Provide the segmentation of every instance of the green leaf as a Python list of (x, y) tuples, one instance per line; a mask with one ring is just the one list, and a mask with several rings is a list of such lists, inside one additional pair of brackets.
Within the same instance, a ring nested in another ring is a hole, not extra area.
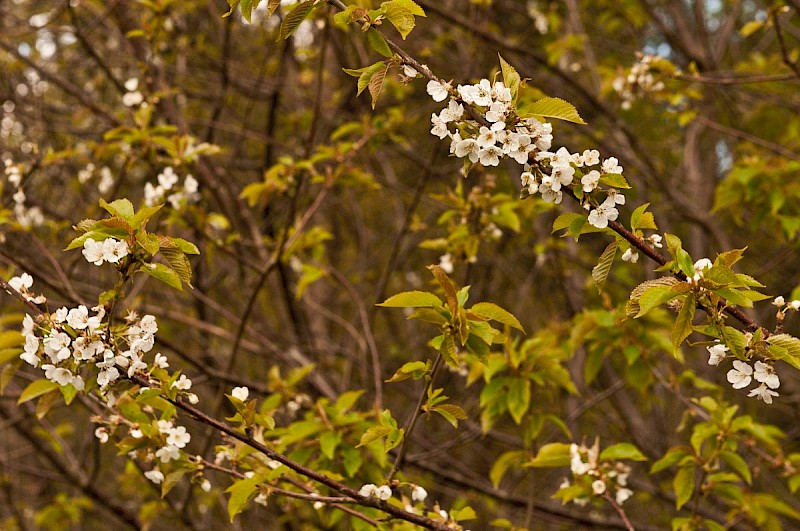
[(527, 379), (517, 378), (511, 378), (509, 384), (507, 401), (509, 412), (517, 425), (520, 424), (525, 414), (529, 409), (531, 397), (531, 381)]
[(651, 203), (644, 203), (635, 209), (631, 216), (631, 227), (633, 231), (646, 229), (653, 230), (658, 230), (652, 213), (646, 211), (650, 204)]
[(356, 448), (366, 445), (373, 441), (386, 437), (397, 429), (383, 425), (377, 425), (379, 426), (374, 426), (368, 429), (362, 436), (359, 443)]
[(184, 253), (177, 248), (161, 247), (159, 253), (165, 258), (168, 263), (170, 268), (176, 273), (179, 279), (191, 287), (192, 271), (190, 262)]
[(450, 514), (453, 520), (457, 521), (462, 521), (476, 519), (477, 515), (475, 511), (471, 507), (467, 506), (460, 509), (451, 509)]
[(183, 290), (180, 277), (170, 268), (163, 264), (158, 263), (154, 264), (145, 264), (145, 266), (138, 270), (149, 275), (180, 291)]
[(742, 457), (735, 453), (727, 451), (722, 451), (720, 454), (720, 458), (738, 474), (748, 485), (752, 485), (752, 476), (749, 467)]
[(525, 452), (521, 450), (513, 450), (501, 454), (492, 466), (490, 472), (489, 476), (492, 483), (495, 488), (498, 488), (500, 482), (505, 474), (511, 466), (517, 467), (523, 462), (526, 456)]
[(570, 460), (570, 445), (565, 443), (549, 443), (542, 446), (535, 458), (525, 463), (525, 467), (537, 468), (552, 467), (560, 467), (569, 466)]
[(36, 418), (39, 420), (43, 419), (54, 404), (58, 398), (62, 396), (59, 389), (51, 389), (51, 390), (42, 395), (37, 402), (36, 407)]
[(493, 320), (517, 329), (524, 333), (524, 329), (515, 316), (506, 310), (495, 304), (486, 302), (478, 302), (469, 309), (470, 312), (485, 318)]
[(342, 437), (341, 433), (335, 432), (326, 432), (321, 435), (319, 442), (321, 452), (327, 459), (332, 460), (334, 459), (334, 454), (337, 447), (342, 442)]
[(226, 489), (226, 492), (230, 494), (227, 507), (230, 520), (233, 523), (235, 516), (244, 510), (251, 499), (255, 497), (258, 486), (263, 480), (257, 474), (256, 476), (235, 481), (231, 486)]
[(24, 345), (25, 341), (21, 333), (17, 331), (4, 331), (0, 333), (0, 349), (8, 349), (14, 347), (18, 347)]
[(653, 464), (650, 469), (650, 474), (654, 474), (670, 467), (678, 463), (690, 454), (686, 449), (678, 447), (672, 448), (660, 459)]
[(554, 118), (580, 124), (586, 123), (580, 116), (574, 106), (562, 99), (553, 97), (546, 97), (535, 102), (529, 106), (526, 114), (531, 115)]
[(646, 461), (647, 459), (632, 443), (617, 443), (606, 448), (601, 452), (599, 457), (600, 461), (625, 459), (629, 459), (637, 461)]
[(19, 357), (23, 352), (23, 350), (18, 348), (8, 348), (0, 350), (0, 365), (5, 364), (13, 360), (19, 359)]
[(675, 284), (669, 285), (657, 284), (646, 289), (638, 299), (639, 312), (634, 316), (638, 318), (643, 316), (654, 308), (681, 295), (681, 292), (674, 290)]
[(757, 31), (761, 30), (764, 26), (764, 21), (752, 20), (744, 25), (739, 31), (740, 35), (743, 37), (748, 37)]
[(787, 363), (800, 370), (800, 339), (787, 334), (775, 334), (766, 339), (770, 346), (769, 351), (774, 357)]
[(159, 248), (159, 240), (157, 235), (140, 230), (136, 234), (136, 240), (139, 245), (150, 255), (154, 255), (158, 252)]
[(583, 220), (585, 221), (586, 217), (585, 215), (572, 212), (566, 212), (559, 215), (556, 219), (553, 224), (552, 232), (556, 232), (556, 231), (569, 228), (577, 219)]
[(184, 469), (178, 469), (165, 475), (164, 479), (161, 486), (161, 494), (162, 498), (166, 496), (171, 490), (183, 477), (187, 471)]
[(502, 72), (504, 85), (511, 90), (512, 101), (516, 101), (517, 99), (519, 88), (521, 81), (520, 76), (513, 66), (506, 62), (500, 54), (498, 54)]
[(195, 244), (182, 238), (172, 237), (165, 237), (169, 242), (184, 253), (192, 255), (199, 255), (200, 251)]
[(278, 40), (285, 39), (292, 35), (297, 28), (306, 18), (315, 6), (315, 0), (306, 0), (297, 5), (295, 8), (285, 15), (280, 27), (280, 32)]
[(20, 395), (17, 404), (22, 404), (45, 394), (59, 387), (60, 386), (56, 383), (46, 379), (39, 379), (29, 383)]
[(617, 240), (614, 240), (607, 246), (599, 258), (598, 262), (592, 270), (592, 275), (595, 285), (598, 289), (601, 292), (608, 277), (619, 245)]
[(694, 491), (695, 476), (694, 471), (694, 467), (682, 467), (677, 472), (673, 480), (673, 487), (676, 497), (676, 508), (679, 509), (690, 500)]
[(110, 214), (113, 216), (121, 217), (130, 223), (134, 215), (134, 208), (131, 202), (127, 199), (118, 199), (109, 204), (101, 198), (99, 202), (100, 206)]
[(626, 189), (632, 188), (622, 174), (605, 174), (599, 179), (599, 183), (608, 186), (615, 188)]
[(282, 0), (268, 0), (268, 16), (272, 16), (280, 5), (281, 1)]
[(394, 0), (394, 3), (399, 5), (405, 8), (414, 15), (416, 16), (427, 17), (422, 7), (417, 4), (414, 0)]
[(676, 351), (682, 343), (692, 333), (692, 325), (696, 310), (696, 301), (694, 293), (686, 296), (676, 319), (672, 332), (672, 345)]
[(450, 423), (454, 428), (458, 428), (458, 420), (463, 420), (468, 418), (466, 414), (462, 408), (453, 404), (443, 404), (431, 408), (430, 411), (438, 413)]
[(392, 57), (393, 53), (390, 48), (386, 40), (374, 27), (370, 27), (367, 31), (367, 40), (372, 49), (386, 57)]
[(397, 294), (390, 297), (385, 301), (375, 305), (385, 307), (418, 307), (441, 308), (443, 304), (441, 299), (433, 293), (420, 291), (409, 291)]
[(398, 31), (404, 41), (407, 36), (413, 29), (415, 25), (415, 18), (412, 12), (400, 2), (394, 0), (382, 3), (382, 7), (386, 17)]

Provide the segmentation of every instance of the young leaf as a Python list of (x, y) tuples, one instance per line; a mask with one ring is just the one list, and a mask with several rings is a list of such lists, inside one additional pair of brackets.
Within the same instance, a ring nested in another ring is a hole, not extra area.
[(178, 290), (181, 291), (183, 290), (180, 277), (170, 268), (163, 264), (157, 263), (155, 264), (147, 264), (139, 270), (153, 277)]
[(27, 385), (20, 395), (17, 404), (21, 404), (43, 395), (59, 387), (58, 383), (45, 379), (38, 379)]
[(506, 310), (492, 303), (481, 302), (472, 306), (469, 311), (475, 314), (501, 323), (517, 329), (524, 333), (525, 333), (524, 329), (515, 316)]
[(694, 491), (694, 484), (695, 480), (694, 467), (680, 467), (673, 480), (673, 487), (676, 497), (676, 508), (679, 509), (690, 500)]
[(694, 294), (690, 294), (685, 297), (682, 305), (675, 322), (672, 333), (672, 341), (673, 347), (676, 351), (682, 343), (692, 333), (692, 324), (696, 310), (696, 299)]
[(254, 477), (237, 480), (226, 490), (230, 495), (228, 502), (228, 512), (231, 523), (235, 516), (244, 510), (251, 499), (255, 497), (258, 486), (263, 480), (259, 475)]
[(629, 459), (637, 461), (646, 461), (647, 459), (632, 443), (617, 443), (606, 448), (601, 452), (599, 457), (600, 461), (610, 460)]
[(316, 0), (305, 0), (299, 4), (287, 14), (285, 16), (281, 24), (279, 37), (278, 40), (285, 39), (292, 35), (297, 28), (306, 18), (315, 6)]
[(372, 99), (372, 109), (374, 110), (381, 92), (385, 77), (389, 69), (389, 65), (385, 65), (376, 71), (371, 77), (368, 84), (369, 91)]
[(608, 245), (599, 258), (597, 265), (592, 270), (592, 275), (595, 285), (598, 289), (601, 292), (608, 277), (618, 248), (618, 241), (614, 240)]
[(386, 19), (388, 19), (401, 35), (404, 41), (407, 36), (413, 29), (415, 25), (415, 18), (412, 12), (400, 2), (396, 0), (391, 0), (382, 4)]
[(580, 116), (574, 106), (562, 99), (553, 97), (546, 97), (535, 102), (529, 106), (526, 114), (531, 115), (554, 118), (581, 124), (586, 123)]
[(120, 217), (130, 222), (131, 219), (134, 215), (134, 208), (131, 202), (127, 199), (122, 199), (116, 200), (109, 204), (101, 198), (100, 201), (100, 206), (113, 216)]
[(452, 404), (441, 404), (443, 405), (435, 406), (429, 410), (437, 413), (447, 420), (454, 428), (458, 428), (458, 420), (463, 420), (468, 418), (463, 409), (456, 405)]
[(569, 466), (570, 460), (570, 445), (565, 443), (549, 443), (542, 446), (535, 458), (525, 463), (525, 467), (539, 468), (548, 467), (548, 468)]
[(392, 296), (382, 303), (375, 304), (378, 306), (402, 308), (400, 307), (419, 307), (442, 308), (442, 300), (436, 295), (430, 292), (416, 291), (409, 291), (400, 293)]
[(490, 470), (489, 477), (496, 489), (499, 486), (500, 482), (507, 471), (511, 466), (518, 467), (523, 462), (526, 455), (525, 451), (517, 450), (513, 450), (504, 453), (497, 459)]
[(367, 31), (367, 40), (371, 48), (385, 57), (392, 57), (393, 54), (386, 40), (374, 27), (370, 27)]
[(517, 71), (498, 54), (502, 72), (504, 85), (511, 90), (512, 101), (516, 101), (521, 80), (521, 79)]

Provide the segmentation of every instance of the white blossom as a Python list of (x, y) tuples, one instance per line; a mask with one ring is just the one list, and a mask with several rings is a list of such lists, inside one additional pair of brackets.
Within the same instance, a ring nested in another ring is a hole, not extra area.
[(633, 263), (634, 263), (638, 262), (639, 256), (638, 252), (635, 252), (630, 248), (623, 253), (622, 257), (621, 257), (623, 261), (627, 261)]
[(709, 353), (709, 357), (708, 364), (711, 365), (718, 366), (721, 361), (725, 358), (728, 351), (728, 347), (722, 344), (717, 344), (710, 346), (706, 347)]
[(156, 484), (160, 484), (164, 480), (164, 476), (162, 472), (158, 469), (154, 469), (144, 473), (145, 477), (151, 481)]
[(180, 452), (178, 448), (172, 445), (168, 445), (158, 449), (155, 454), (157, 458), (161, 460), (161, 462), (166, 463), (172, 460), (178, 460), (180, 457)]
[(191, 438), (191, 435), (189, 434), (184, 426), (178, 426), (170, 430), (166, 440), (166, 444), (180, 448), (184, 448)]
[(449, 90), (453, 87), (448, 83), (442, 83), (438, 81), (434, 80), (430, 80), (427, 85), (426, 89), (428, 94), (437, 102), (444, 101), (449, 95)]
[(731, 383), (734, 389), (741, 389), (748, 386), (752, 380), (751, 375), (753, 371), (752, 367), (746, 363), (740, 360), (734, 360), (733, 365), (734, 368), (728, 371), (727, 376), (728, 383)]
[(187, 390), (191, 388), (192, 383), (190, 379), (185, 376), (187, 375), (181, 374), (179, 379), (172, 383), (172, 387), (181, 390)]
[(102, 426), (96, 429), (94, 433), (95, 437), (102, 443), (106, 443), (109, 439), (109, 434), (107, 428)]
[(780, 395), (776, 392), (768, 388), (766, 384), (762, 383), (758, 387), (753, 389), (749, 392), (748, 397), (752, 397), (754, 396), (763, 401), (767, 404), (771, 404), (773, 395), (776, 397)]
[(602, 495), (606, 490), (606, 485), (604, 481), (600, 479), (596, 480), (592, 483), (592, 490), (595, 495)]
[(243, 386), (241, 387), (234, 387), (231, 393), (231, 397), (232, 396), (243, 402), (246, 401), (249, 395), (249, 389)]
[(418, 502), (422, 502), (427, 498), (428, 494), (426, 490), (422, 486), (415, 485), (412, 491), (412, 501)]
[(782, 307), (786, 304), (783, 296), (778, 296), (773, 300), (772, 305), (774, 305), (778, 307)]
[(632, 490), (625, 488), (619, 488), (616, 492), (615, 499), (617, 503), (621, 505), (628, 499), (632, 496), (633, 492)]
[(779, 376), (775, 374), (773, 366), (757, 360), (754, 365), (755, 369), (754, 376), (755, 380), (765, 385), (771, 389), (777, 389), (780, 385)]

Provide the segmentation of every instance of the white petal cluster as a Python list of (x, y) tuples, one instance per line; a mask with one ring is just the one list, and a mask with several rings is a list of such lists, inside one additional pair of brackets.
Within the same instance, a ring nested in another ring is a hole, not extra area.
[(243, 402), (246, 401), (249, 395), (249, 388), (242, 386), (244, 387), (235, 387), (232, 389), (231, 396)]
[[(85, 386), (82, 374), (93, 374), (100, 392), (110, 396), (107, 387), (124, 375), (131, 377), (138, 372), (146, 372), (151, 369), (142, 357), (151, 350), (158, 327), (154, 315), (145, 315), (141, 319), (129, 322), (126, 330), (112, 338), (109, 332), (105, 309), (101, 306), (91, 308), (81, 305), (74, 308), (61, 307), (37, 325), (29, 315), (23, 321), (24, 352), (19, 357), (34, 367), (41, 366), (46, 378), (62, 386), (71, 385), (81, 391)], [(164, 356), (157, 353), (152, 368), (166, 368), (168, 364)], [(185, 377), (180, 386), (192, 385)]]
[(100, 241), (96, 241), (92, 238), (88, 238), (84, 243), (84, 247), (82, 252), (87, 261), (96, 265), (101, 265), (105, 262), (116, 263), (129, 254), (129, 248), (127, 242), (110, 238)]
[(138, 90), (138, 78), (131, 78), (126, 81), (124, 85), (127, 92), (123, 95), (122, 104), (128, 107), (134, 107), (140, 105), (144, 101), (144, 97)]
[(146, 206), (153, 206), (167, 200), (174, 209), (179, 209), (184, 205), (197, 202), (200, 198), (198, 181), (189, 173), (184, 180), (182, 187), (176, 186), (179, 180), (179, 176), (174, 171), (172, 167), (166, 167), (157, 177), (157, 186), (149, 182), (145, 184), (144, 193), (144, 198)]
[(22, 187), (22, 173), (23, 169), (22, 165), (16, 164), (10, 159), (4, 160), (4, 172), (9, 184), (18, 190), (12, 196), (14, 203), (13, 211), (15, 219), (23, 229), (29, 229), (33, 227), (42, 225), (45, 220), (43, 213), (40, 207), (36, 206), (30, 207), (26, 206), (26, 195)]
[(19, 276), (10, 278), (8, 281), (9, 286), (18, 292), (29, 301), (35, 304), (42, 304), (46, 302), (46, 297), (40, 294), (38, 295), (31, 292), (30, 290), (33, 284), (33, 279), (28, 273), (23, 273)]
[[(582, 483), (596, 496), (601, 496), (613, 489), (616, 502), (621, 505), (634, 493), (627, 486), (627, 480), (631, 470), (629, 466), (620, 462), (599, 462), (599, 443), (597, 441), (591, 448), (583, 445), (571, 444), (570, 449), (570, 469), (574, 476), (589, 476), (588, 480)], [(589, 502), (589, 496), (580, 496), (572, 501), (582, 507)], [(570, 481), (566, 478), (559, 487), (566, 488), (570, 486)]]
[(631, 68), (627, 74), (622, 74), (615, 78), (612, 84), (613, 89), (618, 93), (622, 100), (622, 109), (629, 109), (637, 96), (652, 92), (658, 92), (664, 89), (664, 83), (656, 78), (651, 71), (653, 64), (661, 60), (659, 57), (651, 55), (641, 55), (638, 60)]
[(379, 487), (374, 484), (366, 484), (361, 487), (359, 491), (359, 495), (365, 497), (376, 497), (381, 500), (385, 501), (391, 498), (392, 494), (391, 488), (387, 485), (383, 485)]
[(706, 347), (709, 353), (709, 357), (708, 364), (711, 365), (718, 366), (721, 361), (727, 357), (728, 347), (722, 344), (718, 343), (712, 346)]
[[(771, 404), (773, 398), (780, 395), (774, 390), (780, 387), (780, 381), (778, 376), (774, 371), (774, 367), (770, 364), (759, 361), (755, 362), (754, 367), (743, 361), (739, 360), (734, 360), (732, 369), (727, 372), (727, 379), (734, 389), (743, 389), (750, 385), (754, 378), (760, 385), (750, 390), (748, 397), (755, 397), (763, 401), (767, 404)], [(713, 347), (709, 347), (709, 353)], [(715, 345), (716, 348), (722, 345)]]

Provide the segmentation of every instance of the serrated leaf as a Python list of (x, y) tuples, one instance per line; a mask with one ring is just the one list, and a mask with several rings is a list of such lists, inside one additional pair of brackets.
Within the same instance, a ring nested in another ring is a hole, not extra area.
[(147, 264), (137, 271), (145, 273), (180, 291), (183, 291), (181, 280), (177, 273), (164, 264), (157, 263), (155, 264)]
[(777, 334), (769, 337), (767, 341), (770, 345), (769, 351), (776, 358), (785, 362), (800, 370), (800, 339), (787, 334)]
[(508, 311), (495, 304), (486, 302), (478, 302), (469, 309), (470, 312), (478, 315), (501, 323), (517, 329), (524, 333), (524, 329), (515, 316)]
[(448, 306), (453, 316), (456, 316), (458, 312), (458, 294), (454, 284), (445, 271), (439, 265), (432, 265), (427, 267), (434, 276), (442, 288), (445, 294)]
[(176, 273), (179, 279), (191, 287), (192, 270), (190, 262), (184, 253), (180, 250), (176, 248), (167, 248), (161, 247), (159, 252), (168, 263), (170, 268)]
[(617, 443), (606, 448), (601, 452), (599, 457), (600, 461), (611, 460), (628, 459), (638, 461), (646, 461), (647, 459), (636, 447), (636, 446), (630, 443)]
[(511, 90), (512, 101), (516, 101), (521, 81), (521, 79), (517, 71), (510, 64), (506, 62), (499, 53), (498, 56), (500, 62), (504, 85)]
[(372, 76), (379, 70), (385, 67), (385, 64), (382, 60), (367, 67), (358, 70), (344, 69), (345, 72), (351, 75), (357, 75), (358, 79), (357, 84), (357, 95), (359, 95), (369, 86)]
[[(251, 21), (252, 10), (254, 6), (254, 0), (241, 0), (240, 2), (241, 12), (244, 19), (250, 24)], [(257, 2), (259, 1), (255, 0)]]
[(306, 0), (297, 5), (296, 7), (286, 14), (281, 24), (279, 38), (278, 40), (285, 39), (292, 35), (297, 28), (306, 18), (314, 7), (315, 5), (315, 0)]
[(113, 216), (121, 217), (129, 223), (134, 215), (134, 209), (133, 204), (126, 198), (116, 200), (110, 203), (108, 203), (101, 198), (99, 202), (100, 206), (110, 214)]
[(267, 8), (268, 12), (268, 15), (271, 17), (280, 5), (281, 4), (281, 0), (268, 0)]
[(139, 245), (150, 255), (154, 255), (158, 252), (159, 248), (159, 239), (155, 234), (149, 233), (141, 229), (136, 235), (136, 240)]
[(672, 448), (660, 459), (653, 464), (650, 469), (650, 474), (654, 474), (675, 465), (689, 455), (690, 455), (688, 451), (682, 448)]
[(22, 404), (45, 394), (59, 387), (59, 384), (46, 379), (39, 379), (29, 383), (19, 396), (17, 404)]
[(374, 110), (380, 95), (386, 75), (389, 69), (388, 64), (374, 73), (370, 79), (368, 86), (372, 101), (371, 100), (372, 109)]
[(407, 291), (391, 296), (382, 303), (376, 304), (377, 306), (388, 307), (418, 307), (441, 308), (444, 302), (436, 295), (430, 292), (416, 291)]
[(377, 425), (379, 426), (374, 426), (368, 429), (362, 436), (359, 443), (356, 448), (366, 445), (373, 441), (386, 437), (396, 430), (391, 427), (383, 425)]
[(412, 12), (400, 2), (394, 0), (382, 3), (382, 7), (386, 17), (399, 32), (404, 41), (407, 36), (413, 29), (415, 25), (415, 18)]
[(653, 214), (651, 212), (647, 212), (647, 209), (651, 203), (644, 203), (635, 209), (631, 215), (631, 226), (632, 230), (658, 230), (654, 220)]
[(602, 292), (603, 288), (608, 277), (619, 245), (618, 241), (614, 240), (607, 246), (599, 258), (598, 262), (592, 270), (592, 278), (599, 292)]
[(374, 27), (370, 27), (367, 31), (367, 40), (371, 48), (385, 57), (392, 57), (393, 54), (386, 40)]
[(195, 244), (182, 238), (172, 237), (167, 237), (168, 241), (177, 248), (181, 250), (183, 253), (193, 255), (199, 255), (200, 251)]
[(575, 123), (582, 124), (586, 123), (580, 116), (575, 107), (571, 104), (562, 99), (553, 97), (548, 97), (538, 100), (529, 106), (526, 114), (559, 119)]
[(635, 317), (641, 317), (654, 308), (681, 295), (681, 293), (673, 289), (674, 286), (664, 285), (658, 285), (650, 287), (642, 293), (638, 301), (640, 309)]
[(690, 294), (683, 300), (683, 304), (679, 312), (672, 330), (672, 343), (674, 350), (677, 350), (682, 343), (692, 332), (692, 325), (696, 310), (696, 300), (694, 294)]
[(626, 316), (630, 318), (635, 317), (641, 313), (640, 299), (645, 292), (651, 288), (658, 286), (671, 286), (679, 282), (678, 280), (673, 277), (661, 277), (656, 279), (646, 281), (637, 286), (632, 292), (626, 307)]

